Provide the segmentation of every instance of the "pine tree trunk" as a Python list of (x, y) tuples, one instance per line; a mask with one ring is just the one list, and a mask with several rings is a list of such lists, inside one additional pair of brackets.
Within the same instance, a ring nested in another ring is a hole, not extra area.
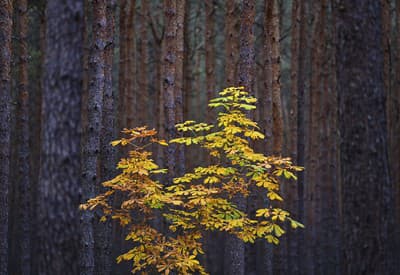
[(39, 274), (65, 274), (72, 275), (79, 274), (79, 242), (80, 238), (78, 206), (81, 174), (80, 173), (80, 142), (82, 77), (83, 71), (82, 64), (83, 50), (82, 46), (83, 36), (83, 0), (65, 1), (55, 0), (48, 2), (46, 13), (47, 24), (44, 92), (43, 90), (42, 145), (39, 193), (40, 206), (38, 210), (39, 224)]
[(227, 0), (226, 3), (225, 26), (225, 71), (226, 87), (235, 86), (236, 82), (236, 78), (235, 74), (238, 57), (237, 48), (238, 40), (237, 33), (235, 29), (236, 17), (236, 4), (235, 0)]
[(126, 81), (127, 81), (126, 77), (127, 71), (126, 72), (127, 54), (127, 28), (126, 24), (127, 18), (127, 0), (119, 0), (119, 7), (120, 11), (119, 16), (119, 65), (118, 86), (119, 90), (118, 97), (118, 132), (124, 128), (124, 127), (128, 127), (126, 123), (126, 119), (127, 103), (125, 100), (126, 96)]
[(20, 0), (17, 2), (18, 8), (18, 30), (17, 30), (19, 41), (18, 91), (17, 122), (17, 143), (18, 191), (19, 195), (17, 231), (18, 229), (18, 252), (19, 260), (18, 265), (20, 274), (30, 274), (31, 260), (31, 234), (31, 200), (30, 159), (30, 148), (29, 144), (30, 140), (29, 119), (29, 103), (28, 80), (28, 56), (27, 33), (28, 29), (27, 0)]
[[(176, 123), (182, 123), (184, 120), (183, 116), (183, 92), (184, 75), (183, 71), (184, 57), (184, 36), (185, 12), (186, 0), (177, 0), (176, 9), (177, 9), (176, 26), (176, 53), (175, 92), (176, 119)], [(179, 175), (183, 175), (185, 172), (185, 151), (183, 145), (177, 145), (177, 159), (178, 163), (177, 167), (177, 171)]]
[[(176, 1), (168, 0), (164, 4), (165, 24), (164, 45), (165, 49), (163, 59), (163, 95), (164, 101), (165, 123), (165, 131), (167, 140), (170, 140), (176, 137), (175, 123), (176, 119), (176, 112), (175, 114), (176, 107), (175, 96), (176, 74), (177, 46), (176, 40), (177, 38), (177, 33), (176, 26), (177, 18)], [(168, 178), (167, 182), (171, 183), (175, 174), (176, 166), (175, 155), (176, 157), (176, 146), (173, 144), (167, 147), (165, 159), (168, 172)]]
[[(207, 0), (205, 3), (206, 23), (205, 26), (205, 55), (206, 77), (207, 103), (208, 101), (215, 97), (215, 87), (216, 83), (215, 76), (215, 57), (216, 59), (215, 52), (214, 38), (215, 34), (214, 32), (215, 24), (215, 13), (214, 0)], [(206, 110), (206, 122), (211, 124), (213, 116), (213, 111), (212, 113), (208, 107)]]
[[(291, 63), (290, 68), (291, 72), (290, 79), (291, 84), (290, 89), (289, 136), (289, 153), (294, 163), (297, 163), (298, 151), (298, 105), (299, 101), (298, 99), (299, 81), (299, 77), (300, 41), (301, 1), (303, 0), (293, 0), (292, 4), (291, 19)], [(297, 235), (292, 235), (287, 236), (288, 265), (290, 266), (290, 274), (299, 274), (300, 271), (297, 259), (299, 257), (298, 248), (298, 239)], [(285, 187), (285, 193), (289, 212), (298, 220), (298, 209), (296, 204), (298, 203), (297, 183), (291, 182)]]
[(140, 51), (139, 77), (138, 81), (139, 87), (139, 91), (137, 98), (137, 107), (138, 125), (149, 125), (147, 116), (149, 107), (148, 80), (148, 35), (147, 31), (148, 23), (148, 0), (141, 0), (141, 15), (140, 38)]
[[(239, 62), (239, 68), (237, 77), (239, 86), (244, 86), (249, 93), (253, 94), (254, 68), (255, 63), (254, 58), (254, 31), (253, 31), (255, 16), (255, 1), (249, 0), (250, 1), (244, 0), (242, 3), (242, 9), (240, 19), (240, 39)], [(231, 235), (228, 235), (225, 241), (225, 253), (224, 274), (234, 275), (232, 274), (245, 274), (245, 247), (243, 241)], [(246, 201), (244, 197), (239, 196), (234, 199), (234, 203), (242, 210), (245, 211), (246, 207)], [(232, 73), (229, 69), (228, 73)]]
[(392, 231), (393, 190), (389, 179), (384, 84), (383, 74), (384, 66), (384, 56), (382, 48), (382, 26), (380, 1), (343, 0), (339, 3), (337, 27), (338, 40), (336, 53), (339, 100), (339, 128), (341, 136), (340, 152), (341, 168), (343, 208), (343, 267), (342, 274), (395, 274), (390, 264), (396, 253), (390, 250)]
[[(114, 114), (115, 108), (115, 99), (113, 89), (113, 84), (112, 71), (113, 67), (115, 40), (114, 42), (115, 20), (115, 11), (116, 5), (115, 0), (108, 0), (106, 11), (106, 31), (104, 55), (104, 89), (103, 98), (102, 121), (102, 130), (100, 140), (100, 183), (110, 179), (115, 175), (116, 149), (109, 144), (115, 137), (115, 124), (116, 122)], [(99, 224), (99, 216), (95, 221), (94, 225), (95, 241), (95, 274), (102, 275), (106, 275), (110, 274), (112, 265), (111, 252), (111, 247), (112, 223), (108, 220), (104, 223)], [(97, 195), (105, 190), (100, 184), (96, 184), (95, 190)]]
[(7, 268), (8, 264), (8, 211), (9, 207), (8, 202), (8, 198), (10, 167), (10, 127), (11, 129), (10, 121), (11, 87), (10, 71), (11, 59), (11, 44), (12, 22), (12, 2), (7, 0), (0, 0), (0, 12), (1, 16), (0, 21), (0, 44), (2, 45), (0, 48), (0, 127), (0, 189), (1, 187), (0, 197), (0, 274), (4, 275), (8, 274)]
[(135, 117), (136, 105), (136, 99), (137, 101), (136, 92), (135, 78), (136, 72), (136, 51), (135, 26), (136, 4), (136, 0), (132, 0), (127, 2), (126, 25), (126, 59), (125, 68), (126, 72), (125, 79), (126, 83), (122, 83), (124, 90), (124, 97), (126, 117), (126, 125), (123, 125), (123, 128), (132, 128), (136, 126), (137, 121), (137, 117)]

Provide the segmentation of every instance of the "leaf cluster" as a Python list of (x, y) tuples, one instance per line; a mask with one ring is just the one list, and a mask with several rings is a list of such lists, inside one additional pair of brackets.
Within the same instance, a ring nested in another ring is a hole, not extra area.
[[(246, 111), (255, 109), (256, 99), (252, 97), (241, 87), (230, 87), (219, 93), (220, 97), (211, 100), (209, 107), (222, 109), (218, 115), (215, 125), (188, 121), (176, 125), (176, 129), (184, 136), (169, 141), (172, 143), (184, 144), (188, 146), (196, 145), (206, 149), (212, 159), (210, 165), (197, 167), (192, 171), (173, 179), (173, 183), (167, 186), (153, 179), (155, 174), (166, 173), (166, 169), (161, 169), (151, 158), (151, 153), (145, 149), (150, 145), (156, 143), (167, 146), (167, 142), (156, 138), (156, 131), (142, 127), (123, 130), (127, 137), (112, 142), (112, 145), (131, 146), (128, 157), (120, 160), (117, 167), (121, 173), (113, 179), (102, 184), (109, 190), (82, 205), (82, 209), (102, 208), (104, 215), (102, 220), (109, 218), (118, 220), (122, 226), (129, 226), (129, 232), (125, 239), (134, 243), (132, 249), (118, 257), (118, 261), (133, 261), (133, 272), (148, 272), (155, 271), (162, 274), (168, 274), (173, 271), (179, 274), (207, 274), (198, 259), (198, 254), (203, 254), (202, 243), (204, 232), (209, 231), (225, 232), (236, 236), (245, 242), (253, 243), (257, 239), (263, 239), (270, 243), (278, 244), (281, 236), (285, 233), (282, 224), (287, 222), (293, 228), (304, 226), (292, 218), (289, 212), (276, 206), (274, 201), (284, 201), (280, 194), (281, 178), (297, 180), (295, 172), (302, 171), (301, 167), (293, 165), (290, 159), (277, 156), (268, 156), (255, 152), (251, 146), (251, 140), (265, 139), (257, 124), (246, 116)], [(253, 216), (249, 215), (234, 202), (236, 197), (247, 197), (250, 193), (258, 194), (265, 205), (257, 210)], [(168, 228), (168, 232), (162, 232), (150, 225), (157, 215), (161, 215)], [(117, 192), (124, 193), (125, 200), (117, 207), (111, 207), (110, 202), (112, 197)]]

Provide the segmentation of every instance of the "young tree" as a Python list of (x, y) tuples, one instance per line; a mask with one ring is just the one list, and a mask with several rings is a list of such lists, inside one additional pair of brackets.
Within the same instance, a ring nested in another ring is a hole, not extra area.
[(10, 71), (11, 59), (11, 44), (12, 22), (12, 2), (7, 0), (0, 0), (0, 13), (1, 17), (0, 26), (0, 41), (1, 45), (0, 52), (0, 133), (0, 186), (1, 190), (0, 195), (0, 274), (5, 275), (9, 273), (7, 269), (8, 263), (8, 198), (10, 165), (10, 121), (11, 87)]
[(382, 33), (381, 8), (380, 1), (341, 0), (337, 8), (337, 24), (336, 28), (338, 37), (336, 53), (339, 100), (339, 128), (341, 136), (340, 151), (342, 188), (343, 246), (343, 263), (341, 274), (361, 274), (365, 273), (388, 274), (396, 273), (391, 265), (395, 252), (390, 249), (393, 227), (392, 223), (393, 191), (389, 177), (388, 162), (385, 99), (383, 74), (384, 66), (384, 57), (382, 47)]
[(82, 64), (83, 50), (82, 44), (83, 38), (83, 0), (55, 0), (47, 2), (46, 19), (46, 46), (44, 91), (43, 90), (42, 144), (39, 193), (38, 225), (39, 235), (39, 274), (78, 274), (80, 238), (78, 205), (81, 175), (80, 170), (80, 143), (82, 76), (83, 72)]

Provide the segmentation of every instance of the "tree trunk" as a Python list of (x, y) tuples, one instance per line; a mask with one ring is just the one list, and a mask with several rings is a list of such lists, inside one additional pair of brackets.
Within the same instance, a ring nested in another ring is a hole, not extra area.
[[(255, 1), (249, 0), (244, 0), (242, 3), (242, 9), (240, 19), (240, 32), (239, 69), (237, 78), (238, 80), (239, 86), (244, 86), (249, 93), (253, 93), (254, 69), (254, 33), (253, 28), (255, 17)], [(245, 247), (243, 241), (231, 235), (228, 235), (225, 241), (225, 251), (224, 274), (234, 275), (235, 274), (245, 274), (245, 261), (244, 257), (245, 251)], [(246, 207), (246, 201), (244, 197), (239, 196), (235, 198), (234, 202), (240, 209), (245, 211)], [(231, 74), (231, 69), (227, 71)]]
[[(176, 119), (176, 123), (181, 123), (184, 121), (183, 114), (183, 90), (184, 76), (183, 72), (184, 56), (184, 36), (185, 12), (186, 0), (177, 0), (176, 7), (177, 11), (176, 24), (176, 53), (175, 92)], [(178, 164), (177, 171), (179, 175), (183, 175), (185, 172), (185, 151), (183, 145), (177, 145), (177, 158)]]
[(126, 34), (126, 61), (125, 66), (126, 73), (125, 77), (126, 77), (124, 86), (125, 90), (124, 101), (126, 105), (126, 125), (123, 125), (123, 127), (131, 128), (136, 126), (137, 121), (137, 117), (135, 117), (136, 106), (136, 102), (137, 98), (136, 93), (135, 77), (136, 73), (136, 49), (135, 28), (136, 0), (132, 0), (127, 3)]
[(20, 0), (17, 2), (18, 8), (18, 26), (19, 50), (18, 87), (17, 126), (17, 145), (18, 189), (19, 196), (18, 213), (18, 221), (17, 225), (18, 231), (18, 251), (19, 261), (18, 265), (20, 274), (30, 274), (31, 260), (30, 247), (31, 235), (31, 201), (30, 160), (30, 148), (29, 144), (30, 140), (29, 119), (29, 104), (28, 81), (28, 54), (27, 35), (28, 27), (27, 0)]
[[(107, 0), (106, 19), (107, 23), (106, 27), (104, 57), (104, 89), (103, 98), (102, 121), (102, 130), (100, 138), (100, 183), (109, 180), (115, 175), (116, 149), (109, 144), (115, 137), (115, 118), (114, 114), (115, 100), (113, 90), (113, 86), (112, 71), (113, 67), (115, 40), (114, 42), (115, 17), (115, 10), (116, 4), (114, 0)], [(111, 252), (111, 246), (112, 223), (108, 219), (105, 223), (99, 224), (99, 216), (94, 222), (95, 244), (95, 274), (99, 274), (106, 275), (110, 274), (112, 265)], [(106, 190), (98, 183), (95, 188), (97, 194)]]
[(40, 206), (38, 210), (39, 223), (39, 274), (79, 274), (79, 242), (80, 238), (78, 205), (81, 175), (80, 170), (80, 141), (82, 76), (83, 72), (82, 64), (83, 50), (82, 46), (83, 36), (83, 0), (66, 1), (55, 0), (48, 2), (46, 14), (47, 19), (45, 76), (43, 98), (43, 110), (42, 145), (39, 196)]
[(238, 40), (237, 33), (235, 29), (236, 19), (236, 0), (227, 0), (226, 3), (225, 26), (225, 73), (226, 85), (227, 87), (231, 86), (235, 86), (236, 82), (236, 78), (235, 74), (238, 57), (237, 48)]
[[(176, 41), (177, 37), (177, 31), (176, 27), (177, 17), (176, 1), (168, 0), (164, 3), (165, 25), (165, 33), (164, 42), (165, 49), (163, 59), (163, 93), (164, 101), (165, 123), (165, 131), (167, 140), (170, 140), (176, 137), (176, 133), (175, 126), (176, 116), (175, 112), (176, 108), (175, 96), (176, 76), (177, 45)], [(176, 154), (176, 146), (172, 143), (166, 150), (165, 160), (168, 171), (168, 178), (167, 182), (171, 183), (175, 174), (176, 164), (175, 158)]]
[(397, 253), (388, 249), (391, 241), (392, 231), (391, 225), (393, 204), (392, 197), (392, 187), (389, 180), (384, 83), (383, 75), (384, 65), (384, 57), (382, 47), (382, 26), (380, 1), (342, 0), (339, 4), (337, 13), (338, 17), (337, 28), (338, 41), (336, 54), (337, 62), (337, 73), (339, 97), (339, 128), (341, 136), (340, 152), (341, 168), (341, 177), (344, 184), (342, 192), (343, 204), (343, 267), (342, 274), (395, 274), (390, 266), (391, 260)]
[(147, 31), (148, 23), (148, 0), (141, 0), (141, 15), (140, 38), (140, 52), (139, 77), (138, 81), (139, 87), (139, 91), (137, 99), (137, 107), (138, 125), (148, 125), (148, 118), (147, 116), (149, 107), (148, 80), (148, 35)]
[[(215, 52), (214, 38), (215, 18), (214, 20), (215, 13), (214, 0), (206, 0), (205, 3), (206, 23), (205, 26), (205, 55), (206, 77), (207, 103), (213, 98), (215, 97), (215, 87), (216, 83), (215, 76), (215, 57), (216, 59)], [(211, 124), (213, 117), (213, 113), (206, 105), (206, 122)]]
[[(289, 136), (289, 153), (294, 163), (297, 164), (298, 152), (298, 112), (299, 110), (298, 105), (299, 101), (298, 98), (300, 82), (299, 84), (299, 77), (300, 43), (301, 5), (301, 0), (293, 0), (292, 4), (291, 23), (292, 28), (291, 31), (291, 58), (290, 73), (291, 71), (290, 80), (291, 84), (290, 89)], [(299, 274), (300, 271), (297, 259), (299, 257), (298, 248), (298, 238), (295, 232), (287, 237), (288, 264), (290, 267), (290, 274)], [(298, 220), (298, 209), (296, 204), (298, 203), (297, 183), (291, 182), (285, 188), (285, 193), (289, 212)]]
[(1, 16), (0, 21), (0, 44), (2, 45), (0, 48), (0, 127), (0, 186), (1, 190), (0, 195), (0, 274), (4, 275), (8, 274), (7, 268), (8, 264), (8, 193), (9, 188), (10, 162), (10, 131), (11, 127), (10, 122), (11, 86), (10, 72), (11, 58), (11, 44), (12, 22), (12, 2), (7, 0), (0, 0), (0, 12)]
[(127, 54), (127, 28), (126, 24), (127, 18), (127, 0), (120, 0), (119, 3), (120, 10), (119, 19), (119, 65), (118, 86), (119, 90), (118, 99), (118, 132), (124, 128), (124, 127), (128, 127), (126, 123), (126, 114), (127, 104), (129, 104), (125, 101), (126, 95), (126, 78), (127, 70), (126, 72)]

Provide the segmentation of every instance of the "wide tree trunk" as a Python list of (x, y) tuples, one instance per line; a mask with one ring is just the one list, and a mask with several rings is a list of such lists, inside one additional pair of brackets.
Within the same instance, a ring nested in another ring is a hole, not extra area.
[(44, 91), (43, 92), (43, 110), (42, 145), (39, 196), (40, 205), (38, 211), (39, 223), (39, 274), (79, 274), (79, 243), (80, 237), (78, 208), (79, 204), (81, 175), (80, 171), (81, 101), (83, 69), (82, 65), (83, 49), (82, 45), (83, 37), (83, 0), (56, 0), (48, 2), (46, 13), (47, 23)]
[(337, 33), (338, 37), (336, 54), (337, 62), (337, 72), (339, 99), (339, 128), (341, 136), (340, 151), (342, 188), (343, 216), (342, 236), (343, 240), (343, 265), (342, 274), (393, 274), (397, 272), (390, 266), (395, 253), (389, 249), (393, 230), (392, 226), (393, 192), (389, 177), (384, 84), (383, 74), (384, 66), (384, 58), (382, 46), (382, 26), (380, 1), (368, 0), (342, 0), (337, 7)]
[(8, 208), (9, 210), (8, 199), (9, 182), (10, 168), (9, 166), (10, 162), (10, 115), (11, 93), (10, 64), (11, 66), (11, 44), (12, 22), (12, 2), (8, 0), (1, 0), (0, 3), (0, 65), (0, 186), (1, 190), (0, 195), (0, 274), (4, 275), (8, 274), (7, 268), (8, 264)]

